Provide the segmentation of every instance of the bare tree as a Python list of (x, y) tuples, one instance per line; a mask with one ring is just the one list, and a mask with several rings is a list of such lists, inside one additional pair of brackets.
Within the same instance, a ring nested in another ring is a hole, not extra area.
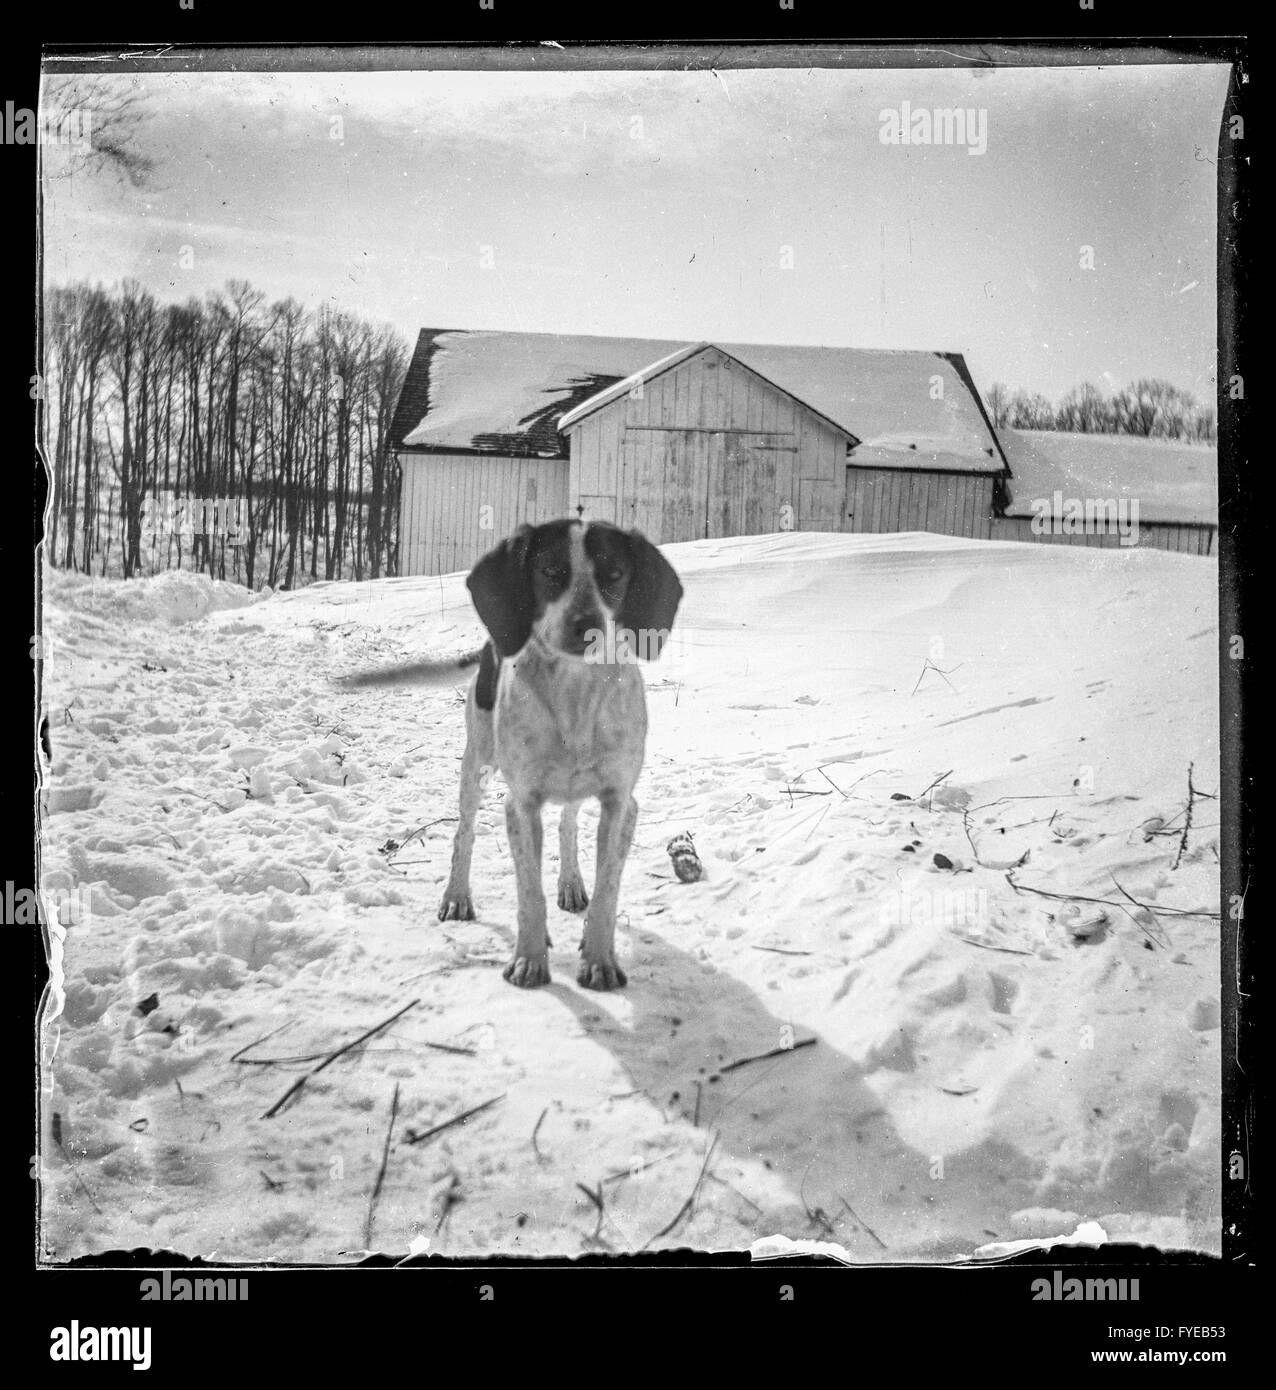
[(41, 114), (43, 127), (52, 134), (43, 147), (45, 173), (51, 177), (68, 177), (79, 172), (111, 172), (135, 187), (144, 186), (155, 169), (155, 160), (143, 151), (142, 131), (148, 114), (144, 96), (133, 77), (94, 74), (49, 78), (44, 91)]
[[(240, 281), (203, 300), (162, 307), (135, 281), (109, 292), (80, 285), (49, 290), (45, 347), (48, 447), (55, 484), (49, 551), (56, 563), (133, 576), (183, 564), (238, 583), (291, 587), (306, 573), (334, 578), (391, 572), (397, 488), (387, 435), (407, 363), (407, 347), (394, 331), (327, 307), (314, 318), (292, 299), (267, 306), (261, 293)], [(244, 523), (239, 537), (226, 532), (232, 506)], [(168, 525), (169, 516), (184, 507), (188, 530)], [(144, 527), (147, 506), (163, 529)], [(214, 504), (210, 528), (203, 503)]]

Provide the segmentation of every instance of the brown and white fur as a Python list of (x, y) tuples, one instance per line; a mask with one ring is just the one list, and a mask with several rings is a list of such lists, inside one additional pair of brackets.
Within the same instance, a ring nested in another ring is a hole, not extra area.
[[(643, 678), (634, 658), (657, 658), (683, 594), (677, 575), (658, 550), (640, 534), (604, 523), (563, 520), (521, 528), (480, 560), (466, 580), (478, 613), (490, 635), (466, 701), (467, 741), (460, 774), (459, 819), (449, 877), (438, 912), (440, 920), (474, 918), (470, 881), (475, 819), (491, 771), (499, 769), (506, 781), (505, 818), (518, 895), (516, 946), (503, 978), (523, 988), (550, 981), (546, 903), (542, 883), (542, 808), (546, 802), (561, 803), (558, 905), (566, 911), (586, 910), (577, 981), (586, 988), (605, 990), (623, 986), (627, 980), (615, 957), (614, 938), (618, 893), (639, 810), (632, 794), (643, 764), (647, 723)], [(577, 813), (582, 801), (594, 796), (601, 804), (593, 898), (586, 891), (577, 858)], [(416, 682), (458, 667), (427, 663), (356, 678), (354, 684)], [(636, 648), (624, 649), (624, 634), (636, 634)]]

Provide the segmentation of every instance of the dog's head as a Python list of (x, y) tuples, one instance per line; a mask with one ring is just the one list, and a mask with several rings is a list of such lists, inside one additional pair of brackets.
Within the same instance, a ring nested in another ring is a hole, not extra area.
[(683, 591), (677, 575), (658, 550), (636, 530), (625, 531), (608, 523), (567, 520), (524, 526), (481, 559), (466, 580), (478, 612), (501, 656), (514, 656), (533, 635), (552, 650), (584, 660), (616, 660), (617, 644), (627, 653), (618, 659), (656, 659), (668, 636)]

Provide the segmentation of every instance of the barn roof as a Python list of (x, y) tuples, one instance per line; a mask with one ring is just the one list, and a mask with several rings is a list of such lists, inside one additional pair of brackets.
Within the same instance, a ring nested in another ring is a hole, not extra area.
[(1065, 499), (1138, 499), (1140, 521), (1217, 525), (1217, 450), (1210, 446), (1124, 435), (1081, 434), (1003, 429), (1001, 436), (1012, 472), (1008, 485), (1010, 500), (1005, 511), (1008, 516), (1029, 516), (1034, 513), (1033, 500), (1042, 499), (1050, 505), (1047, 515), (1053, 514), (1056, 491)]
[[(398, 449), (565, 457), (568, 443), (559, 432), (564, 420), (576, 419), (620, 395), (628, 378), (660, 372), (709, 344), (579, 335), (428, 329), (421, 333), (392, 424), (392, 445)], [(857, 440), (902, 436), (927, 441), (927, 452), (939, 448), (959, 466), (971, 471), (1001, 470), (1004, 463), (997, 440), (960, 354), (751, 344), (716, 343), (720, 348)], [(898, 450), (884, 466), (926, 467), (921, 447), (908, 457)], [(943, 383), (942, 398), (935, 400), (935, 377)]]

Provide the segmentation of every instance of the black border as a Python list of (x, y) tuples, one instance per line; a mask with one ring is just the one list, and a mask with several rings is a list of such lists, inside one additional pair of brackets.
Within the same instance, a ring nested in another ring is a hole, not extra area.
[[(354, 1270), (244, 1270), (254, 1289), (250, 1303), (218, 1306), (215, 1322), (181, 1311), (193, 1305), (138, 1303), (139, 1270), (189, 1262), (123, 1251), (114, 1270), (97, 1258), (46, 1268), (29, 1280), (44, 1305), (30, 1328), (35, 1354), (43, 1363), (49, 1327), (60, 1321), (150, 1323), (156, 1327), (156, 1371), (195, 1365), (206, 1371), (237, 1369), (249, 1361), (254, 1336), (263, 1369), (418, 1367), (426, 1373), (451, 1359), (446, 1325), (420, 1315), (423, 1295), (435, 1312), (485, 1303), (484, 1286), (505, 1309), (565, 1312), (564, 1331), (585, 1331), (582, 1313), (605, 1312), (608, 1332), (652, 1338), (674, 1357), (684, 1336), (714, 1348), (717, 1330), (767, 1332), (793, 1313), (782, 1293), (824, 1315), (854, 1308), (857, 1327), (823, 1317), (806, 1325), (836, 1332), (828, 1350), (897, 1358), (895, 1366), (935, 1364), (966, 1374), (991, 1355), (996, 1366), (1013, 1346), (1047, 1354), (1050, 1369), (1090, 1364), (1088, 1351), (1116, 1345), (1099, 1335), (1106, 1324), (1226, 1324), (1231, 1340), (1198, 1345), (1227, 1347), (1232, 1371), (1254, 1326), (1245, 1293), (1256, 1257), (1252, 1173), (1257, 1069), (1253, 1032), (1253, 955), (1243, 924), (1230, 915), (1239, 896), (1253, 915), (1256, 770), (1242, 765), (1245, 679), (1259, 640), (1247, 625), (1259, 513), (1250, 459), (1262, 466), (1245, 400), (1232, 401), (1222, 387), (1244, 367), (1253, 260), (1250, 159), (1237, 153), (1223, 131), (1219, 151), (1220, 698), (1223, 713), (1223, 1050), (1237, 1061), (1225, 1091), (1224, 1154), (1243, 1154), (1245, 1180), (1224, 1183), (1224, 1256), (1221, 1262), (1123, 1249), (1056, 1251), (977, 1270), (938, 1268), (851, 1269), (813, 1259), (749, 1266), (738, 1255), (674, 1255), (617, 1262), (597, 1259), (460, 1266), (430, 1260), (431, 1285), (353, 1285)], [(786, 45), (790, 63), (817, 61), (850, 19), (844, 6), (739, 4), (724, 11), (650, 5), (607, 17), (499, 1), (495, 16), (451, 0), (406, 23), (396, 16), (381, 22), (386, 30), (427, 28), (433, 42), (466, 41), (470, 60), (500, 26), (493, 66), (549, 66), (561, 54), (573, 65), (585, 66), (584, 41), (560, 37), (566, 27), (622, 25), (630, 63), (657, 66), (686, 61), (650, 44), (692, 31), (702, 65), (746, 66)], [(1088, 61), (1115, 61), (1131, 44), (1153, 50), (1152, 61), (1234, 61), (1228, 109), (1254, 127), (1247, 38), (1137, 37), (1200, 24), (1196, 9), (1176, 25), (1173, 6), (1097, 2), (1091, 13), (1070, 2), (1042, 4), (1029, 13), (980, 5), (976, 14), (910, 16), (932, 32), (922, 61), (945, 66), (958, 52), (976, 63), (1000, 56), (1011, 43), (996, 31), (1032, 40), (1030, 62), (1056, 63), (1083, 44)], [(170, 45), (215, 42), (227, 67), (268, 41), (295, 42), (298, 28), (316, 16), (277, 15), (262, 5), (197, 0), (194, 12), (151, 1), (120, 12), (74, 3), (57, 11), (58, 29), (77, 31), (77, 42), (50, 40), (43, 51), (62, 67), (102, 45), (115, 54)], [(1027, 1288), (1038, 1271), (1141, 1278), (1141, 1305), (1080, 1304), (1042, 1320)], [(895, 8), (854, 14), (857, 39), (886, 40), (874, 60), (891, 67), (920, 38), (901, 35), (903, 15)], [(40, 39), (30, 39), (10, 51), (19, 64), (0, 98), (35, 107)], [(34, 257), (30, 279), (19, 264), (9, 283), (14, 322), (29, 322), (36, 242), (21, 215), (21, 193), (12, 222)], [(13, 399), (27, 401), (32, 357), (22, 331), (13, 335), (16, 364), (7, 375)], [(9, 188), (34, 188), (34, 163), (28, 152), (7, 150)], [(10, 648), (26, 663), (31, 620), (12, 605)], [(0, 550), (25, 585), (30, 562), (7, 536)], [(755, 1318), (744, 1328), (715, 1316), (726, 1299)], [(18, 1163), (21, 1198), (9, 1210), (30, 1211), (30, 1177), (24, 1156)], [(985, 37), (941, 38), (954, 18), (968, 19)], [(42, 471), (36, 461), (32, 542), (40, 538)], [(23, 1263), (34, 1231), (26, 1221), (8, 1248)], [(33, 706), (25, 679), (18, 681), (22, 742)], [(1231, 634), (1250, 634), (1250, 656), (1236, 661), (1229, 649)], [(45, 965), (39, 938), (32, 940), (36, 1002)], [(379, 19), (366, 5), (344, 19), (372, 29)], [(25, 1156), (30, 1144), (26, 1106), (14, 1106), (25, 1132), (14, 1152)], [(27, 1016), (15, 1057), (27, 1056), (35, 1032)], [(350, 60), (346, 41), (331, 37), (333, 66)], [(632, 1318), (667, 1309), (680, 1316), (655, 1325)], [(220, 25), (252, 38), (228, 43), (208, 31)], [(745, 29), (747, 38), (711, 38), (725, 28)], [(835, 1272), (855, 1277), (854, 1290), (830, 1278)], [(778, 1302), (781, 1321), (756, 1316)], [(543, 48), (547, 32), (562, 49)]]

